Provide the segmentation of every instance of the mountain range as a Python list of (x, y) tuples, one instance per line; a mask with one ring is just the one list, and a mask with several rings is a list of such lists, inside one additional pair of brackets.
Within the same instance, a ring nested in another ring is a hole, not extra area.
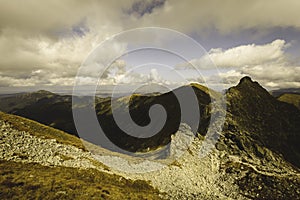
[[(201, 142), (206, 136), (211, 119), (211, 103), (223, 95), (226, 100), (226, 116), (223, 128), (215, 145), (220, 165), (219, 171), (227, 180), (233, 178), (232, 185), (239, 187), (239, 198), (252, 199), (299, 199), (300, 193), (300, 177), (299, 173), (300, 165), (300, 122), (299, 98), (297, 94), (283, 93), (279, 95), (272, 95), (259, 84), (248, 77), (243, 77), (238, 85), (230, 88), (223, 94), (216, 92), (198, 84), (192, 84), (180, 87), (173, 91), (161, 94), (133, 95), (113, 99), (116, 111), (122, 114), (128, 107), (133, 121), (140, 126), (149, 124), (150, 120), (148, 113), (150, 107), (159, 103), (165, 108), (167, 115), (167, 121), (158, 134), (148, 138), (136, 138), (127, 134), (119, 128), (114, 119), (112, 113), (111, 98), (104, 98), (96, 97), (94, 106), (96, 111), (98, 120), (107, 137), (118, 146), (131, 152), (142, 152), (155, 150), (171, 142), (173, 137), (180, 129), (181, 120), (190, 127), (193, 132)], [(0, 97), (0, 110), (7, 113), (24, 117), (61, 130), (75, 136), (79, 137), (73, 121), (72, 109), (72, 96), (55, 94), (47, 91), (38, 91), (38, 92), (18, 94)], [(181, 106), (175, 94), (187, 94), (192, 90), (196, 96), (200, 114), (200, 122), (193, 121), (188, 114), (182, 118)], [(82, 138), (92, 143), (92, 138)], [(83, 109), (82, 107), (74, 108), (73, 104), (73, 109)], [(190, 193), (185, 196), (191, 198)], [(141, 133), (146, 135), (149, 133)]]

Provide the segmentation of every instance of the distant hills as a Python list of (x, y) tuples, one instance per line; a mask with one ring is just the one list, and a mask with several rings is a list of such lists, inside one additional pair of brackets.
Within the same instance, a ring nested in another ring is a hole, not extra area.
[(295, 105), (299, 110), (300, 108), (300, 94), (295, 94), (288, 93), (280, 95), (277, 99), (280, 101)]
[[(130, 97), (130, 113), (133, 119), (137, 124), (142, 125), (148, 124), (150, 119), (148, 113), (150, 107), (155, 104), (162, 104), (168, 113), (167, 122), (161, 131), (156, 135), (150, 138), (141, 139), (133, 137), (123, 132), (116, 124), (112, 116), (111, 103), (111, 98), (96, 98), (95, 106), (98, 118), (102, 128), (109, 138), (116, 144), (123, 148), (133, 152), (138, 151), (143, 151), (147, 149), (154, 149), (165, 144), (169, 143), (171, 139), (171, 135), (177, 132), (180, 124), (181, 112), (179, 104), (173, 92), (169, 92), (161, 95), (134, 95)], [(32, 92), (34, 93), (19, 94), (12, 96), (0, 98), (0, 110), (5, 112), (22, 116), (59, 129), (74, 135), (78, 136), (73, 120), (72, 111), (72, 96), (68, 95), (59, 95), (45, 91)], [(199, 104), (201, 120), (198, 131), (204, 135), (209, 122), (209, 108), (210, 98), (207, 87), (205, 91), (194, 85), (184, 86), (175, 90), (183, 96), (191, 90), (195, 91)], [(125, 103), (126, 98), (121, 97), (118, 99), (114, 100), (118, 105), (117, 112), (121, 113), (125, 111), (127, 105)], [(188, 115), (185, 122), (192, 127), (198, 126), (198, 124), (191, 124), (195, 122), (189, 121)], [(80, 106), (73, 109), (88, 109), (84, 106)]]
[(298, 88), (286, 88), (284, 89), (273, 90), (269, 92), (273, 95), (273, 96), (277, 98), (278, 97), (284, 94), (300, 94), (300, 89)]
[(280, 89), (271, 91), (270, 93), (280, 101), (295, 105), (296, 107), (300, 109), (300, 89), (298, 88), (289, 88), (285, 89)]
[[(257, 83), (252, 81), (249, 77), (244, 77), (237, 86), (229, 88), (226, 93), (227, 103), (227, 124), (224, 131), (234, 131), (235, 142), (239, 144), (242, 149), (246, 148), (243, 140), (250, 138), (256, 142), (282, 154), (290, 161), (300, 167), (300, 150), (298, 146), (300, 129), (299, 125), (300, 117), (300, 111), (294, 106), (281, 101), (290, 101), (290, 95), (286, 98), (280, 97), (279, 101)], [(201, 120), (199, 124), (194, 124), (188, 117), (182, 120), (192, 127), (198, 127), (195, 133), (205, 136), (210, 120), (210, 113), (211, 93), (215, 96), (220, 95), (216, 92), (197, 84), (190, 84), (192, 85), (183, 86), (171, 92), (158, 95), (133, 95), (130, 97), (124, 97), (114, 100), (117, 104), (117, 112), (122, 113), (126, 108), (125, 99), (129, 100), (129, 108), (132, 119), (140, 126), (147, 125), (150, 121), (148, 113), (150, 107), (155, 104), (163, 105), (166, 110), (168, 115), (166, 124), (160, 132), (154, 136), (149, 138), (136, 138), (123, 132), (117, 125), (112, 115), (111, 104), (111, 98), (96, 98), (95, 107), (100, 124), (109, 139), (122, 148), (134, 152), (155, 149), (170, 142), (172, 134), (176, 133), (180, 124), (181, 114), (180, 105), (173, 92), (184, 94), (191, 88), (195, 93), (199, 104)], [(22, 116), (59, 129), (74, 135), (78, 136), (73, 120), (72, 111), (72, 96), (68, 95), (59, 95), (46, 91), (39, 91), (37, 92), (12, 95), (0, 98), (0, 110), (5, 112)], [(249, 135), (242, 134), (241, 131), (246, 131)]]

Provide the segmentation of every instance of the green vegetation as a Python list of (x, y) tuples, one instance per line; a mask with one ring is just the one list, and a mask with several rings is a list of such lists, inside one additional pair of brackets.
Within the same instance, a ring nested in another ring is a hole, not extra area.
[(158, 190), (157, 190), (152, 187), (145, 181), (139, 180), (135, 181), (126, 179), (120, 176), (104, 173), (94, 169), (82, 170), (74, 168), (60, 167), (48, 167), (33, 163), (28, 164), (9, 161), (0, 160), (0, 199), (71, 199), (143, 199), (160, 199)]

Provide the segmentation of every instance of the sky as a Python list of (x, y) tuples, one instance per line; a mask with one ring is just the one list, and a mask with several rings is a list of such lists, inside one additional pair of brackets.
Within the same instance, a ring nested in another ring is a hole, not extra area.
[[(122, 53), (126, 54), (115, 61), (108, 72), (100, 78), (103, 85), (130, 84), (145, 82), (164, 84), (182, 84), (172, 75), (174, 71), (191, 76), (190, 81), (206, 82), (219, 84), (221, 79), (225, 88), (237, 84), (240, 78), (247, 75), (269, 90), (284, 88), (300, 88), (300, 23), (299, 16), (300, 0), (254, 0), (250, 1), (230, 0), (225, 1), (209, 0), (145, 0), (112, 0), (108, 1), (90, 0), (81, 1), (71, 0), (54, 0), (48, 1), (30, 0), (24, 1), (10, 0), (0, 0), (0, 91), (14, 91), (29, 88), (33, 90), (48, 88), (65, 88), (74, 86), (75, 78), (81, 65), (99, 44), (115, 35), (131, 29), (147, 27), (159, 27), (173, 30), (185, 34), (203, 46), (205, 51), (187, 61), (178, 61), (162, 53), (148, 51), (130, 56), (128, 52), (136, 41), (116, 43), (100, 56), (109, 57)], [(155, 64), (147, 64), (148, 69), (128, 71), (130, 68), (147, 61), (147, 55), (157, 58)], [(189, 68), (190, 64), (200, 67), (203, 72), (201, 77), (197, 77)], [(171, 46), (178, 48), (182, 47), (174, 37)], [(87, 84), (94, 83), (93, 77), (83, 77)], [(191, 54), (198, 54), (191, 48), (186, 51)], [(159, 65), (159, 59), (164, 63)], [(169, 72), (165, 66), (169, 65)], [(214, 67), (210, 68), (212, 62)], [(140, 39), (137, 35), (136, 40)]]

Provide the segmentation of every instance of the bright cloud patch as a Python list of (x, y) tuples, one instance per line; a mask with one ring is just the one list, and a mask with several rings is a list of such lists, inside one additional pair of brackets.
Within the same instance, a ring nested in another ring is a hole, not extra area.
[[(289, 45), (283, 40), (276, 40), (271, 43), (263, 45), (245, 45), (229, 49), (228, 50), (214, 49), (209, 52), (209, 56), (216, 65), (220, 68), (229, 68), (231, 69), (224, 73), (220, 73), (219, 77), (223, 78), (227, 83), (232, 84), (236, 84), (241, 77), (246, 76), (250, 76), (258, 81), (266, 87), (270, 88), (289, 87), (299, 87), (300, 79), (300, 66), (296, 66), (289, 62), (288, 56), (285, 50)], [(203, 62), (202, 59), (191, 61), (195, 64)]]

